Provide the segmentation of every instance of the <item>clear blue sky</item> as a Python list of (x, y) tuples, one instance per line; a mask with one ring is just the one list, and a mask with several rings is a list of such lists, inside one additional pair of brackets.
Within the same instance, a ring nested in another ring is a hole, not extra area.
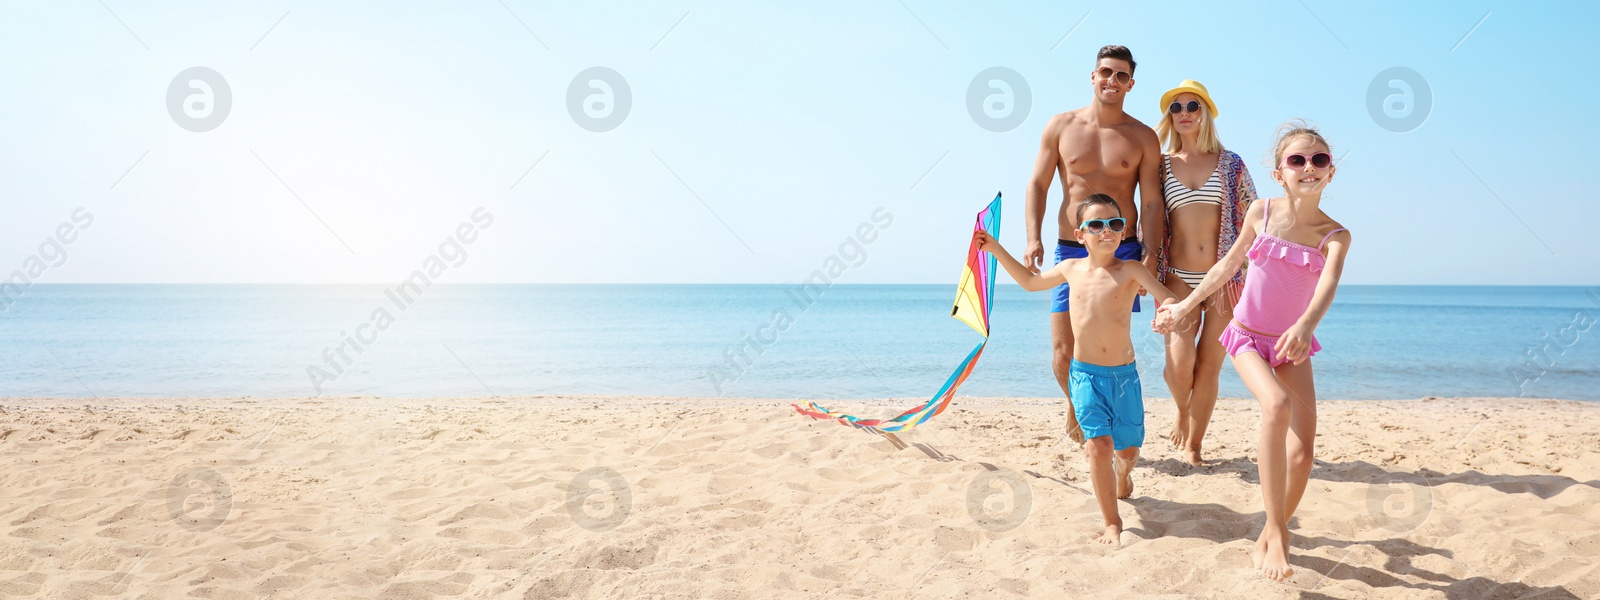
[[(1274, 127), (1291, 116), (1315, 120), (1345, 160), (1324, 207), (1357, 234), (1347, 283), (1600, 284), (1595, 242), (1600, 210), (1590, 182), (1596, 127), (1597, 10), (1587, 5), (1528, 3), (1315, 3), (1195, 4), (898, 2), (761, 5), (684, 2), (584, 3), (345, 3), (162, 4), (109, 0), (0, 4), (0, 202), (0, 276), (18, 268), (78, 205), (96, 217), (40, 282), (398, 282), (480, 205), (496, 217), (445, 282), (680, 282), (787, 283), (802, 280), (881, 205), (895, 216), (843, 283), (954, 282), (974, 214), (999, 190), (1006, 194), (1003, 241), (1019, 251), (1023, 241), (1023, 188), (1048, 116), (1087, 103), (1094, 51), (1107, 42), (1129, 45), (1139, 63), (1128, 111), (1153, 124), (1160, 92), (1188, 77), (1205, 82), (1220, 105), (1223, 142), (1247, 159), (1262, 195), (1277, 193), (1264, 164)], [(1012, 68), (1028, 80), (1033, 106), (1019, 127), (1003, 134), (982, 129), (967, 114), (966, 91), (977, 72), (996, 66)], [(1425, 123), (1403, 134), (1383, 129), (1367, 112), (1368, 86), (1379, 72), (1400, 65), (1423, 75), (1434, 98)], [(615, 69), (629, 84), (633, 106), (621, 126), (601, 134), (580, 128), (566, 107), (568, 84), (593, 65)], [(216, 70), (232, 90), (230, 112), (214, 130), (191, 133), (168, 114), (167, 89), (179, 72), (198, 65)]]

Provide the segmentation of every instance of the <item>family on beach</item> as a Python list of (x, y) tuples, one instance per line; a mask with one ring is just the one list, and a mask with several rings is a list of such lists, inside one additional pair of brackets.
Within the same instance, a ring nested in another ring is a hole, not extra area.
[[(1093, 490), (1106, 525), (1097, 542), (1119, 546), (1122, 524), (1115, 501), (1132, 496), (1132, 471), (1145, 435), (1143, 401), (1130, 334), (1131, 313), (1139, 311), (1138, 295), (1150, 293), (1157, 302), (1152, 328), (1166, 337), (1165, 379), (1179, 410), (1169, 440), (1194, 465), (1202, 464), (1202, 443), (1215, 405), (1224, 354), (1231, 357), (1240, 378), (1262, 406), (1258, 453), (1259, 477), (1267, 521), (1253, 551), (1256, 568), (1273, 581), (1290, 577), (1288, 524), (1305, 492), (1313, 462), (1317, 406), (1311, 358), (1320, 348), (1313, 332), (1331, 305), (1351, 242), (1351, 233), (1321, 210), (1320, 200), (1336, 171), (1329, 144), (1316, 129), (1297, 121), (1281, 127), (1274, 148), (1271, 173), (1286, 195), (1259, 201), (1243, 159), (1221, 145), (1215, 126), (1219, 111), (1204, 85), (1189, 79), (1161, 95), (1161, 118), (1154, 130), (1123, 111), (1124, 98), (1134, 85), (1135, 61), (1126, 46), (1101, 47), (1091, 78), (1094, 99), (1088, 106), (1054, 116), (1046, 127), (1027, 191), (1027, 247), (1019, 260), (982, 231), (973, 236), (980, 249), (991, 252), (1022, 287), (1032, 292), (1055, 288), (1051, 318), (1054, 374), (1072, 406), (1065, 419), (1068, 436), (1082, 445), (1089, 460)], [(1063, 190), (1055, 266), (1041, 270), (1044, 251), (1040, 233), (1049, 185), (1059, 171)]]

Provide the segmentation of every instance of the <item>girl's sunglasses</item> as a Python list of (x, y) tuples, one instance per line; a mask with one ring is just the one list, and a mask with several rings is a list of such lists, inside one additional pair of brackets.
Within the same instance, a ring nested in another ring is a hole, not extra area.
[(1174, 102), (1168, 106), (1168, 112), (1171, 114), (1179, 114), (1180, 112), (1195, 113), (1200, 111), (1201, 105), (1200, 101), (1190, 101), (1185, 104)]
[(1327, 168), (1331, 163), (1331, 156), (1327, 153), (1319, 152), (1310, 156), (1295, 154), (1286, 155), (1283, 160), (1284, 164), (1295, 169), (1301, 169), (1305, 167), (1308, 162), (1316, 168)]
[(1100, 67), (1094, 72), (1102, 79), (1114, 79), (1119, 84), (1127, 84), (1131, 79), (1131, 74), (1127, 72), (1118, 70), (1114, 70), (1108, 67)]
[(1086, 231), (1091, 234), (1100, 234), (1104, 232), (1108, 229), (1112, 232), (1119, 233), (1124, 230), (1126, 222), (1124, 218), (1119, 217), (1107, 219), (1095, 219), (1083, 221), (1078, 228)]

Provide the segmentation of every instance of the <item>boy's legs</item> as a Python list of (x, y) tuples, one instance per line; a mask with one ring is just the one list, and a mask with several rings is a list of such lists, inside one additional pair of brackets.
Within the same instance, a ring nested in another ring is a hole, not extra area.
[(1134, 488), (1131, 476), (1133, 469), (1137, 463), (1139, 452), (1139, 447), (1135, 446), (1116, 451), (1114, 467), (1116, 478), (1116, 486), (1117, 498), (1122, 499), (1131, 498)]
[(1116, 493), (1119, 486), (1116, 480), (1117, 476), (1113, 463), (1113, 444), (1109, 434), (1088, 439), (1084, 447), (1090, 466), (1091, 482), (1096, 500), (1105, 524), (1104, 530), (1094, 538), (1097, 543), (1110, 545), (1120, 545), (1122, 522), (1118, 513)]

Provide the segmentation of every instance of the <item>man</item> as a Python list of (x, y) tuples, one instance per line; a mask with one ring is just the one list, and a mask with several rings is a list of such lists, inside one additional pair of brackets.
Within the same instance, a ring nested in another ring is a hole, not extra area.
[[(1088, 106), (1053, 116), (1043, 132), (1040, 149), (1026, 193), (1027, 245), (1022, 262), (1034, 273), (1040, 272), (1044, 253), (1041, 232), (1049, 187), (1056, 173), (1060, 173), (1064, 200), (1058, 212), (1058, 240), (1055, 262), (1088, 256), (1086, 250), (1066, 233), (1077, 229), (1077, 205), (1092, 194), (1106, 194), (1115, 199), (1122, 215), (1139, 224), (1138, 234), (1128, 227), (1116, 253), (1116, 258), (1141, 261), (1154, 275), (1156, 271), (1156, 249), (1144, 254), (1139, 239), (1161, 240), (1164, 234), (1164, 208), (1158, 170), (1161, 157), (1157, 133), (1122, 110), (1125, 96), (1134, 86), (1133, 74), (1136, 64), (1125, 46), (1110, 45), (1100, 48), (1091, 78), (1094, 99)], [(1068, 303), (1068, 285), (1058, 286), (1052, 308), (1053, 371), (1070, 404), (1070, 368), (1074, 347)], [(1072, 410), (1067, 410), (1066, 431), (1072, 440), (1082, 445), (1084, 437)], [(1139, 192), (1139, 204), (1134, 203), (1135, 186)], [(1131, 310), (1139, 311), (1137, 297)]]

